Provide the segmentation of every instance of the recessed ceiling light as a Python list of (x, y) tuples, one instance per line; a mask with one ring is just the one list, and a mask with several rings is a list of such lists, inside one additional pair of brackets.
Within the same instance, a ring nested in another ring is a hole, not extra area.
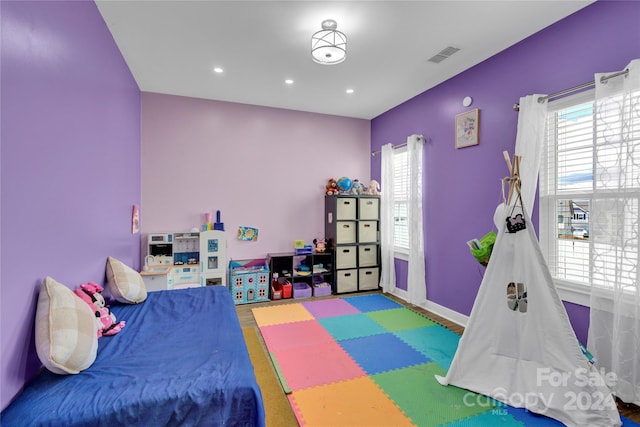
[(214, 69), (213, 67), (213, 71), (216, 73), (222, 73), (224, 70), (223, 69), (219, 67), (215, 67)]
[(284, 82), (289, 85), (293, 84), (294, 82), (294, 80), (290, 79), (286, 79)]
[(349, 94), (350, 94), (354, 93), (354, 89), (346, 89), (346, 93)]

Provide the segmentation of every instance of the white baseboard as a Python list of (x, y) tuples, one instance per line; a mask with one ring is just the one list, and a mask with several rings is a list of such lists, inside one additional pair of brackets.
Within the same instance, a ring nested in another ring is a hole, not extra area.
[[(434, 313), (440, 316), (461, 326), (466, 327), (469, 319), (469, 317), (434, 302), (428, 300), (418, 305), (418, 306), (423, 309)], [(408, 294), (405, 290), (397, 288), (391, 294), (405, 301), (409, 301)]]

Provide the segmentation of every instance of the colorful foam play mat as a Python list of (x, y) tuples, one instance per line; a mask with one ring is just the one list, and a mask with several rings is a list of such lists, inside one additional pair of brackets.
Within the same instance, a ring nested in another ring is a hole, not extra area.
[[(448, 426), (562, 426), (560, 422), (453, 386), (444, 387), (437, 382), (434, 375), (445, 376), (457, 348), (459, 336), (433, 321), (380, 294), (369, 294), (254, 308), (252, 311), (287, 396), (301, 426)], [(623, 417), (624, 427), (640, 425)]]

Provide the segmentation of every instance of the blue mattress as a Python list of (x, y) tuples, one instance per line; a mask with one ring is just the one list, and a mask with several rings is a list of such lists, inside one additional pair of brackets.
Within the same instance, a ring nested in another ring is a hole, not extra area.
[(97, 359), (90, 368), (76, 375), (61, 376), (43, 370), (3, 412), (0, 421), (3, 426), (41, 425), (46, 426), (196, 426), (264, 426), (264, 412), (261, 393), (256, 381), (234, 305), (228, 290), (220, 285), (200, 288), (169, 291), (151, 292), (145, 302), (137, 305), (114, 304), (111, 308), (117, 319), (127, 321), (125, 328), (115, 336), (100, 338)]

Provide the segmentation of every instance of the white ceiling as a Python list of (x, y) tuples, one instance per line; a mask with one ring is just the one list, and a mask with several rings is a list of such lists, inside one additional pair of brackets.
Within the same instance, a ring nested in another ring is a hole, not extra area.
[[(594, 0), (533, 1), (276, 1), (96, 0), (97, 5), (141, 90), (145, 91), (368, 119), (372, 118), (467, 69), (589, 4)], [(323, 19), (334, 19), (348, 38), (347, 59), (339, 65), (319, 65), (310, 56), (311, 35), (318, 30)], [(460, 48), (458, 52), (438, 65), (427, 60), (449, 46)], [(218, 66), (225, 70), (220, 74), (213, 73), (212, 68)], [(287, 77), (296, 81), (292, 86), (284, 83)], [(352, 95), (345, 92), (349, 87), (355, 91)]]

